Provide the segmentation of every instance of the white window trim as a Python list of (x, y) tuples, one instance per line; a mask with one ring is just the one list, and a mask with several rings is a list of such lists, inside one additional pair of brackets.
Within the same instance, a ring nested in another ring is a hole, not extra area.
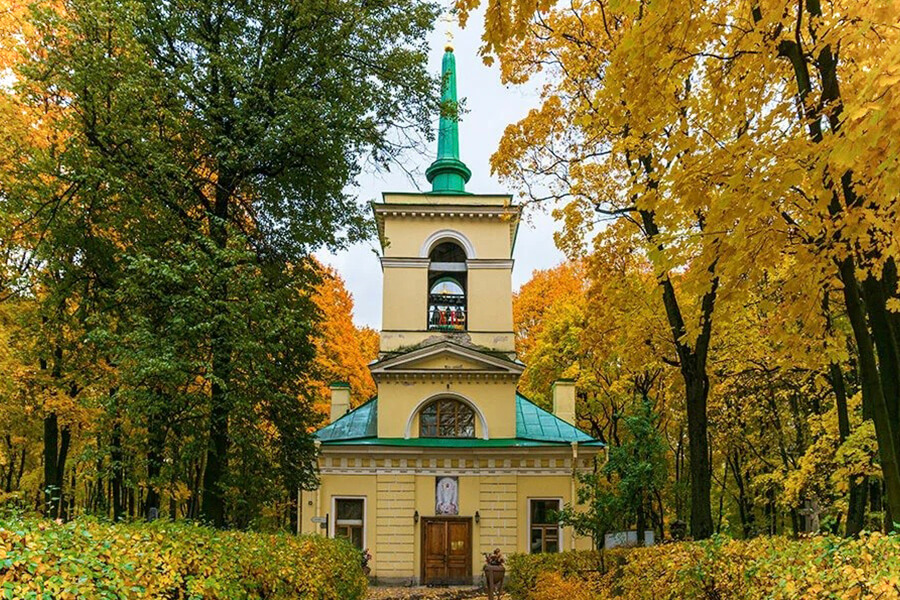
[(332, 496), (331, 503), (331, 510), (329, 522), (329, 538), (334, 539), (337, 519), (336, 505), (338, 500), (363, 500), (363, 517), (362, 522), (363, 536), (363, 550), (368, 549), (367, 534), (367, 496), (340, 495)]
[(421, 246), (419, 254), (419, 258), (428, 258), (432, 249), (441, 242), (452, 241), (460, 245), (465, 252), (467, 260), (475, 259), (476, 257), (474, 246), (465, 235), (458, 231), (449, 229), (443, 229), (434, 232), (428, 236)]
[[(526, 541), (528, 549), (528, 554), (532, 554), (531, 547), (531, 538), (532, 520), (531, 501), (557, 501), (558, 503), (559, 510), (562, 510), (563, 506), (563, 497), (528, 497), (526, 501), (527, 503), (526, 509), (527, 511), (527, 536)], [(561, 523), (557, 523), (558, 527), (558, 553), (564, 552), (563, 533), (564, 529)]]

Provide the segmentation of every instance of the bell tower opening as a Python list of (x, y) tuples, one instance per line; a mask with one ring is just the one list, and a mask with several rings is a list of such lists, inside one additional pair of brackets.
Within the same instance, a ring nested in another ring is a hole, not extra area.
[(428, 330), (433, 331), (465, 331), (467, 326), (467, 256), (462, 247), (451, 241), (443, 241), (434, 246), (429, 254), (428, 299)]

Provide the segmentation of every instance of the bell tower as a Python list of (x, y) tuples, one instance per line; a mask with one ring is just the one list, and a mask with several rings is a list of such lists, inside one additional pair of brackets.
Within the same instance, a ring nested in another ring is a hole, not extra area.
[(447, 46), (442, 61), (442, 111), (439, 124), (437, 156), (425, 173), (432, 191), (409, 193), (384, 193), (382, 201), (372, 204), (382, 250), (381, 263), (384, 275), (381, 353), (387, 354), (414, 347), (434, 338), (444, 338), (514, 357), (514, 341), (512, 315), (512, 256), (521, 208), (512, 204), (512, 195), (473, 194), (464, 188), (472, 173), (460, 158), (457, 106), (456, 67), (453, 49)]

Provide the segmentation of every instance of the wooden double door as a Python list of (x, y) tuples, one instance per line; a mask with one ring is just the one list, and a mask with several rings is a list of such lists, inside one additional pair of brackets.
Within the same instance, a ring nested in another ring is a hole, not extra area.
[(472, 580), (472, 519), (465, 517), (423, 517), (422, 522), (422, 583), (427, 584), (470, 584)]

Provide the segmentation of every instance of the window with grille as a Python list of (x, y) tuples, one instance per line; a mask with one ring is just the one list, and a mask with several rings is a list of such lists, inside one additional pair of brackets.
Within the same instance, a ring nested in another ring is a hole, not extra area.
[(356, 547), (362, 550), (364, 547), (364, 499), (360, 498), (335, 498), (335, 514), (334, 537), (347, 539)]
[(555, 553), (560, 551), (560, 529), (558, 521), (558, 514), (561, 508), (559, 499), (531, 499), (529, 508), (530, 520), (530, 553)]
[(475, 438), (475, 414), (472, 408), (457, 399), (440, 399), (424, 407), (420, 413), (420, 437), (431, 438)]

